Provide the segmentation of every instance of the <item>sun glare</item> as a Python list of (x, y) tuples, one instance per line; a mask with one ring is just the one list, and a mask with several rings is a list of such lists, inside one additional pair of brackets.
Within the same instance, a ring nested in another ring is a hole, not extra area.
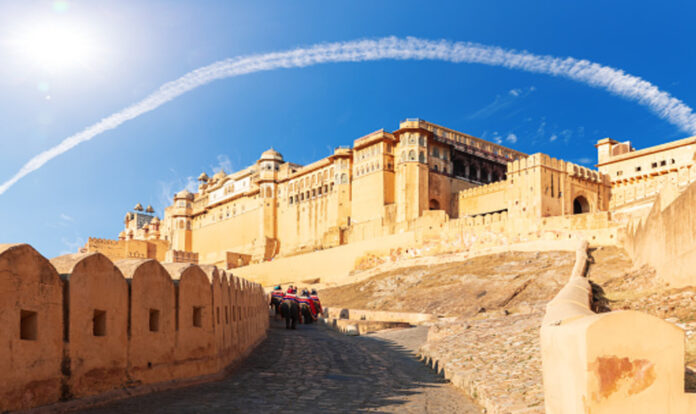
[(54, 24), (45, 24), (28, 27), (18, 33), (13, 43), (21, 55), (44, 70), (55, 71), (87, 66), (92, 60), (96, 51), (94, 43), (89, 34), (77, 27), (73, 26)]

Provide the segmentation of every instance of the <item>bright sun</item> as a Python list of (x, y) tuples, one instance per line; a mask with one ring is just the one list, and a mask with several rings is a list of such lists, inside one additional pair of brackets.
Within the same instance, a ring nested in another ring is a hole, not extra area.
[(87, 33), (72, 25), (47, 24), (24, 28), (21, 32), (16, 34), (14, 41), (17, 51), (42, 69), (49, 71), (54, 71), (81, 67), (85, 66), (91, 62), (96, 52), (94, 42)]

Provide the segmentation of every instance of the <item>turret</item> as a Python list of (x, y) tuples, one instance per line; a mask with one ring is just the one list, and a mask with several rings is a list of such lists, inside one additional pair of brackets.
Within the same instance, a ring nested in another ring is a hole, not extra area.
[(187, 251), (191, 251), (192, 245), (192, 204), (194, 197), (192, 193), (185, 189), (174, 195), (174, 208), (172, 211), (172, 249)]

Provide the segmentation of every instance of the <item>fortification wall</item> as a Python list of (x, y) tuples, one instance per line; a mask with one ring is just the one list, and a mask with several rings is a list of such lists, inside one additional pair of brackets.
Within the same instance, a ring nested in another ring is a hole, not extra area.
[(246, 355), (264, 336), (268, 326), (267, 297), (260, 285), (237, 279), (234, 288), (230, 288), (226, 274), (214, 268), (204, 268), (191, 264), (161, 264), (151, 259), (123, 259), (115, 264), (101, 253), (86, 253), (61, 256), (49, 262), (29, 245), (0, 245), (0, 356), (0, 411), (26, 409), (81, 397), (106, 398), (151, 389), (154, 383), (159, 389), (189, 381), (216, 378), (231, 363)]
[(592, 288), (584, 276), (587, 260), (587, 242), (583, 242), (576, 251), (576, 262), (568, 282), (548, 304), (541, 330), (541, 347), (546, 414), (585, 413), (696, 413), (696, 394), (684, 394), (684, 332), (676, 326), (653, 316), (633, 311), (623, 311), (595, 314), (591, 309)]
[(506, 189), (510, 186), (506, 180), (494, 183), (472, 188), (459, 192), (458, 213), (459, 217), (464, 217), (468, 215), (476, 215), (489, 213), (502, 210), (507, 208)]
[(300, 283), (306, 280), (320, 278), (322, 282), (329, 281), (333, 283), (340, 283), (347, 280), (355, 265), (357, 259), (369, 251), (385, 250), (387, 255), (390, 248), (413, 246), (416, 242), (414, 233), (410, 231), (356, 242), (306, 254), (275, 259), (271, 261), (250, 265), (236, 269), (235, 273), (254, 281), (264, 286), (270, 286), (282, 283)]
[(696, 184), (691, 184), (688, 188), (675, 198), (677, 191), (669, 186), (665, 188), (655, 202), (649, 215), (644, 219), (631, 223), (627, 229), (624, 244), (632, 259), (638, 265), (648, 264), (656, 269), (658, 275), (674, 287), (690, 286), (696, 285)]
[(165, 260), (165, 255), (169, 247), (169, 242), (164, 240), (116, 240), (93, 238), (90, 237), (86, 245), (86, 252), (91, 253), (99, 252), (113, 261), (131, 258), (139, 258), (143, 259), (147, 258), (154, 259), (161, 261)]

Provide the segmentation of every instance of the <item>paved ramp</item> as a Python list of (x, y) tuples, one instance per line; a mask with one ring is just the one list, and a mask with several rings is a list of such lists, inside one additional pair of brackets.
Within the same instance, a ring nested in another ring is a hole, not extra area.
[(409, 349), (415, 349), (426, 333), (423, 327), (360, 337), (348, 337), (318, 325), (302, 325), (296, 330), (286, 330), (280, 322), (272, 321), (268, 337), (232, 375), (221, 381), (136, 397), (81, 411), (85, 413), (149, 413), (292, 412), (352, 413), (363, 412), (433, 413), (480, 413), (481, 409), (469, 400), (466, 396), (413, 357)]

